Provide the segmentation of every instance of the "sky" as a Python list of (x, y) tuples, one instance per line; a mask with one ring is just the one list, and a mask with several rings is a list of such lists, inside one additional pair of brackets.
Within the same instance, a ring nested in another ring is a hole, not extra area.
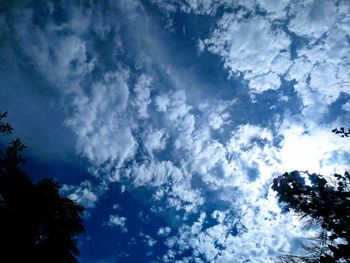
[(0, 111), (8, 111), (8, 121), (15, 129), (15, 133), (27, 146), (25, 154), (28, 160), (24, 167), (34, 181), (48, 176), (62, 183), (61, 193), (87, 208), (84, 217), (87, 232), (79, 237), (80, 263), (144, 262), (274, 262), (280, 254), (302, 252), (300, 243), (314, 232), (303, 232), (301, 224), (295, 215), (283, 212), (274, 192), (270, 188), (274, 177), (294, 170), (314, 172), (326, 175), (344, 172), (350, 165), (350, 142), (331, 133), (334, 127), (348, 127), (350, 119), (350, 2), (346, 0), (145, 0), (59, 1), (41, 0), (3, 1), (0, 6)]

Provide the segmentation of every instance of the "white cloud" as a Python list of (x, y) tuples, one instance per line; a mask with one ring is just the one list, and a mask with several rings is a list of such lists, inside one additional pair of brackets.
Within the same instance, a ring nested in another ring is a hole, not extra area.
[(192, 140), (192, 133), (195, 128), (195, 119), (194, 115), (190, 112), (191, 108), (188, 104), (186, 95), (183, 90), (178, 90), (168, 96), (164, 95), (156, 97), (157, 105), (158, 109), (164, 113), (164, 117), (168, 120), (169, 135), (176, 137), (175, 143), (175, 147), (179, 149), (182, 148), (184, 149), (191, 148)]
[[(345, 61), (349, 56), (350, 51), (346, 37), (349, 20), (343, 11), (349, 9), (342, 0), (337, 7), (333, 1), (323, 1), (311, 0), (298, 2), (274, 1), (258, 1), (259, 6), (268, 11), (268, 15), (264, 17), (254, 14), (244, 19), (245, 10), (235, 13), (225, 12), (219, 21), (210, 37), (200, 42), (202, 52), (205, 46), (208, 51), (221, 56), (225, 66), (233, 76), (242, 73), (244, 78), (248, 81), (249, 89), (253, 92), (260, 93), (266, 90), (280, 88), (280, 77), (288, 72), (288, 78), (297, 80), (295, 87), (304, 105), (320, 104), (321, 100), (326, 106), (335, 101), (341, 92), (348, 92), (350, 78)], [(299, 36), (307, 37), (309, 39), (303, 47), (297, 47), (297, 57), (291, 61), (290, 46), (293, 40), (283, 29), (275, 24), (271, 19), (279, 18), (286, 23), (291, 31)], [(248, 4), (246, 10), (254, 11), (257, 6)], [(323, 35), (323, 41), (315, 42), (314, 38), (319, 38)], [(286, 9), (292, 18), (288, 23)], [(313, 110), (311, 118), (315, 118), (317, 113)], [(310, 111), (306, 111), (305, 115), (310, 115)], [(239, 3), (234, 4), (238, 7)], [(324, 108), (323, 112), (328, 109)]]
[[(81, 37), (76, 24), (72, 23), (71, 25), (55, 26), (52, 21), (48, 21), (46, 27), (41, 28), (32, 24), (33, 11), (29, 10), (19, 10), (18, 14), (21, 18), (17, 20), (16, 27), (16, 36), (19, 41), (25, 54), (29, 56), (34, 66), (57, 86), (65, 85), (67, 90), (73, 86), (66, 86), (68, 82), (77, 84), (81, 77), (90, 72), (94, 69), (96, 61), (88, 56), (87, 45), (86, 41)], [(75, 32), (71, 34), (59, 34), (65, 31), (67, 27)], [(86, 29), (86, 26), (82, 26), (80, 30)], [(66, 9), (78, 10), (70, 7)]]
[(204, 141), (202, 147), (197, 149), (191, 153), (191, 159), (188, 160), (192, 172), (196, 172), (200, 175), (202, 180), (207, 183), (213, 188), (219, 185), (229, 185), (233, 180), (232, 176), (234, 168), (231, 166), (226, 158), (226, 150), (224, 146), (220, 143), (216, 141), (212, 141)]
[(271, 131), (268, 129), (257, 126), (249, 125), (241, 125), (234, 131), (232, 136), (226, 145), (231, 167), (233, 167), (231, 184), (234, 186), (239, 187), (242, 197), (246, 203), (252, 204), (263, 198), (266, 192), (266, 188), (269, 187), (271, 181), (276, 174), (284, 172), (283, 167), (280, 166), (279, 153), (273, 144), (273, 137)]
[(137, 145), (132, 133), (131, 128), (127, 125), (129, 121), (123, 118), (123, 113), (126, 108), (129, 95), (128, 84), (128, 73), (124, 71), (106, 73), (103, 80), (92, 85), (91, 96), (81, 92), (73, 99), (72, 104), (74, 108), (74, 112), (66, 121), (66, 125), (71, 128), (77, 136), (77, 149), (92, 162), (98, 166), (106, 162), (110, 162), (114, 163), (118, 166), (122, 164), (126, 159), (130, 158), (134, 155)]
[(199, 105), (199, 109), (204, 113), (202, 114), (208, 114), (208, 123), (211, 128), (215, 130), (223, 131), (223, 126), (229, 124), (230, 122), (230, 118), (229, 107), (233, 105), (235, 101), (229, 102), (225, 101), (221, 101), (215, 102), (211, 101), (210, 104), (206, 103), (202, 103)]
[(156, 106), (158, 111), (162, 111), (162, 112), (166, 111), (169, 104), (169, 98), (167, 96), (163, 95), (161, 96), (157, 96), (155, 99)]
[(85, 181), (80, 184), (80, 185), (76, 186), (70, 185), (63, 185), (61, 189), (62, 192), (68, 196), (71, 200), (75, 201), (86, 208), (94, 208), (98, 199), (100, 192), (98, 189), (94, 189), (93, 185), (89, 181)]
[(163, 237), (165, 237), (169, 235), (171, 231), (171, 228), (168, 226), (164, 227), (160, 227), (157, 232), (157, 235)]
[(229, 149), (232, 151), (238, 151), (239, 148), (244, 148), (252, 146), (254, 146), (253, 141), (255, 139), (271, 141), (273, 138), (271, 131), (269, 129), (256, 126), (248, 124), (244, 125), (241, 125), (237, 127), (236, 131), (233, 131), (233, 137), (232, 137), (230, 142), (229, 143)]
[(350, 101), (349, 101), (342, 106), (343, 110), (348, 111), (350, 112)]
[(310, 0), (306, 1), (300, 1), (296, 2), (291, 6), (290, 15), (294, 15), (288, 26), (289, 29), (299, 35), (310, 37), (319, 38), (324, 33), (328, 31), (333, 25), (336, 20), (337, 16), (337, 9), (336, 5), (333, 1), (315, 0)]
[[(184, 224), (180, 227), (177, 235), (168, 238), (166, 244), (169, 247), (168, 254), (163, 258), (169, 261), (174, 257), (174, 253), (180, 256), (191, 248), (193, 251), (192, 257), (204, 257), (205, 262), (247, 262), (247, 260), (254, 262), (275, 262), (275, 256), (282, 251), (288, 251), (291, 249), (290, 240), (297, 239), (301, 237), (297, 227), (293, 226), (293, 222), (290, 215), (278, 216), (274, 219), (271, 211), (265, 211), (257, 212), (249, 208), (245, 211), (243, 206), (242, 216), (239, 220), (237, 214), (231, 219), (209, 226), (205, 226), (207, 216), (205, 213), (201, 213), (196, 221), (191, 224)], [(232, 232), (233, 228), (238, 230), (237, 235)], [(214, 217), (221, 213), (217, 212)], [(263, 208), (269, 207), (265, 204)]]
[[(283, 73), (290, 65), (289, 57), (284, 54), (288, 52), (291, 41), (285, 32), (278, 28), (273, 30), (270, 22), (262, 17), (254, 16), (249, 19), (245, 19), (236, 14), (225, 13), (219, 22), (217, 27), (209, 38), (204, 41), (209, 51), (222, 57), (225, 66), (234, 76), (242, 72), (245, 79), (250, 80), (257, 78), (262, 78), (266, 84), (275, 89), (278, 88), (280, 83), (278, 75)], [(257, 92), (261, 92), (267, 89), (266, 87), (259, 87), (257, 82), (252, 81), (252, 88)], [(278, 67), (275, 66), (277, 63)]]
[[(157, 235), (167, 237), (168, 254), (164, 258), (172, 263), (176, 254), (188, 249), (194, 249), (192, 258), (183, 258), (184, 262), (193, 260), (200, 262), (199, 255), (212, 262), (242, 262), (248, 260), (255, 262), (271, 262), (279, 252), (292, 250), (290, 240), (299, 238), (298, 228), (290, 215), (281, 215), (274, 196), (269, 190), (272, 178), (281, 172), (297, 169), (328, 173), (349, 165), (343, 150), (350, 150), (329, 133), (331, 125), (320, 127), (318, 123), (329, 106), (341, 92), (348, 92), (349, 74), (346, 62), (349, 55), (347, 36), (349, 20), (343, 10), (343, 19), (335, 22), (334, 6), (326, 1), (312, 9), (317, 1), (310, 1), (303, 7), (295, 3), (289, 12), (295, 16), (287, 27), (295, 33), (311, 39), (302, 47), (297, 47), (296, 58), (290, 59), (291, 38), (274, 19), (285, 20), (287, 2), (261, 1), (257, 2), (229, 1), (189, 1), (153, 1), (170, 11), (176, 10), (206, 14), (213, 14), (217, 8), (227, 3), (246, 6), (236, 13), (224, 8), (223, 15), (209, 37), (203, 41), (201, 47), (220, 56), (231, 75), (243, 74), (251, 93), (261, 93), (267, 90), (281, 88), (281, 77), (296, 81), (294, 88), (302, 101), (303, 111), (295, 116), (282, 113), (277, 117), (271, 115), (271, 120), (275, 121), (276, 131), (256, 125), (246, 124), (235, 127), (228, 125), (235, 111), (229, 112), (230, 104), (211, 100), (199, 106), (188, 98), (185, 87), (169, 92), (153, 87), (152, 74), (136, 74), (119, 65), (117, 70), (103, 71), (98, 79), (91, 75), (92, 70), (98, 68), (97, 50), (90, 50), (91, 44), (83, 37), (91, 25), (87, 17), (79, 21), (73, 19), (64, 26), (77, 34), (59, 35), (61, 28), (51, 27), (45, 31), (37, 28), (28, 30), (34, 37), (28, 43), (27, 52), (34, 63), (53, 82), (68, 84), (63, 92), (69, 116), (65, 122), (76, 134), (78, 152), (89, 160), (95, 173), (104, 186), (125, 176), (130, 179), (133, 186), (145, 186), (153, 189), (152, 209), (159, 211), (171, 210), (184, 221), (175, 236), (168, 236), (178, 230), (167, 227), (158, 229)], [(93, 207), (104, 188), (96, 189), (88, 182), (75, 187), (64, 187), (71, 198), (88, 207)], [(207, 202), (225, 201), (233, 212), (215, 210), (209, 216), (203, 211), (196, 222), (192, 223), (189, 216), (206, 209)], [(126, 233), (126, 218), (118, 215), (110, 215), (107, 225), (120, 227)], [(101, 17), (94, 29), (101, 38), (105, 38), (110, 29)], [(269, 13), (265, 18), (254, 11), (257, 4)], [(145, 149), (146, 154), (134, 159), (138, 149)], [(144, 237), (150, 247), (155, 245), (155, 239)], [(205, 185), (205, 189), (200, 188), (194, 183), (197, 178)], [(329, 15), (321, 22), (316, 11)], [(158, 158), (155, 152), (167, 149), (167, 153)], [(277, 134), (281, 139), (279, 146), (273, 145)], [(205, 191), (219, 192), (211, 197), (205, 196)], [(19, 30), (22, 37), (27, 40), (29, 33)], [(210, 226), (206, 224), (209, 217), (216, 222)], [(324, 38), (318, 42), (312, 41), (325, 33)], [(230, 139), (220, 135), (231, 133)], [(126, 186), (122, 186), (121, 192), (125, 192)], [(249, 171), (257, 172), (250, 177)], [(50, 51), (56, 59), (51, 60)], [(91, 85), (86, 85), (85, 80), (89, 80)], [(348, 110), (348, 103), (342, 107)], [(153, 99), (153, 91), (158, 95)], [(310, 28), (300, 26), (304, 23)], [(123, 166), (129, 160), (128, 167)], [(232, 229), (238, 229), (234, 235)], [(247, 10), (252, 11), (247, 17)]]
[(217, 220), (217, 222), (221, 224), (221, 222), (222, 224), (226, 216), (226, 213), (222, 211), (216, 210), (211, 214), (211, 217)]
[(152, 79), (150, 76), (142, 74), (138, 79), (134, 89), (135, 95), (135, 99), (134, 97), (133, 103), (137, 108), (139, 118), (144, 119), (148, 117), (147, 106), (151, 103), (150, 94), (150, 86), (152, 83)]
[(223, 125), (228, 123), (229, 113), (217, 114), (213, 113), (209, 115), (209, 126), (213, 128), (215, 130), (220, 130)]
[(283, 18), (286, 16), (286, 10), (289, 3), (289, 1), (283, 0), (259, 0), (257, 1), (256, 1), (259, 6), (268, 12), (267, 16), (274, 18), (274, 19)]
[(251, 88), (253, 92), (260, 93), (267, 90), (274, 90), (279, 88), (281, 84), (280, 79), (280, 77), (275, 73), (273, 73), (269, 72), (269, 73), (259, 76), (252, 78), (249, 82), (250, 90)]
[[(192, 214), (197, 212), (200, 206), (204, 204), (205, 200), (200, 190), (196, 190), (192, 188), (190, 182), (186, 181), (188, 182), (173, 185), (168, 193), (167, 203), (169, 207), (174, 208), (178, 211), (184, 211), (189, 214)], [(188, 175), (187, 181), (191, 179)]]
[[(350, 55), (347, 37), (346, 37), (350, 23), (346, 11), (350, 9), (347, 1), (341, 1), (337, 4), (332, 1), (311, 0), (305, 1), (283, 1), (266, 0), (262, 1), (207, 1), (203, 2), (193, 1), (171, 1), (172, 8), (168, 8), (168, 13), (177, 11), (198, 13), (215, 14), (217, 7), (224, 7), (223, 15), (209, 37), (199, 42), (201, 52), (206, 47), (209, 51), (222, 57), (225, 66), (232, 75), (243, 73), (244, 78), (248, 80), (251, 91), (258, 93), (271, 89), (278, 89), (280, 85), (280, 77), (288, 72), (288, 78), (297, 80), (295, 88), (305, 106), (322, 102), (327, 106), (335, 101), (341, 92), (348, 92), (350, 74), (347, 70), (348, 66), (345, 62)], [(285, 23), (291, 32), (308, 39), (303, 47), (297, 47), (297, 58), (291, 61), (290, 46), (293, 40), (278, 23)], [(312, 107), (311, 111), (306, 110), (305, 114), (314, 119), (318, 113)], [(257, 6), (268, 12), (266, 16), (257, 14)], [(234, 6), (241, 11), (235, 12), (224, 9), (228, 6)], [(162, 1), (152, 1), (161, 7), (166, 4)], [(322, 41), (314, 42), (322, 36)], [(248, 12), (253, 12), (248, 16), (244, 17)], [(275, 18), (280, 20), (276, 25)], [(294, 69), (288, 70), (292, 64)], [(216, 123), (214, 117), (212, 123)], [(328, 109), (324, 108), (321, 113)], [(288, 17), (292, 18), (289, 22)]]
[(350, 163), (345, 163), (340, 159), (331, 163), (327, 160), (332, 159), (332, 155), (337, 152), (344, 151), (350, 151), (350, 146), (344, 145), (341, 137), (331, 134), (332, 125), (328, 125), (324, 127), (309, 127), (307, 130), (299, 124), (286, 121), (286, 123), (281, 127), (280, 132), (283, 134), (284, 138), (280, 151), (280, 159), (286, 171), (297, 170), (314, 172), (327, 175), (336, 172), (341, 173), (345, 171)]
[(170, 161), (165, 161), (157, 162), (156, 160), (152, 160), (152, 161), (140, 164), (135, 164), (129, 172), (131, 177), (133, 178), (133, 181), (136, 186), (142, 186), (146, 185), (151, 186), (160, 186), (167, 183), (177, 185), (179, 182), (184, 180), (183, 172)]
[[(91, 78), (92, 70), (96, 68), (99, 61), (90, 39), (85, 39), (91, 25), (94, 30), (102, 31), (94, 26), (87, 14), (93, 11), (88, 8), (84, 14), (79, 7), (68, 5), (66, 10), (68, 22), (58, 25), (50, 18), (42, 28), (32, 23), (32, 11), (19, 10), (17, 15), (22, 17), (16, 23), (16, 37), (24, 44), (23, 50), (33, 64), (62, 94), (64, 107), (69, 114), (65, 124), (70, 127), (77, 136), (77, 151), (97, 166), (107, 162), (111, 162), (120, 165), (127, 159), (132, 157), (137, 147), (131, 128), (131, 119), (124, 115), (129, 101), (129, 72), (121, 67), (113, 72), (103, 72), (100, 79), (87, 85), (85, 80)], [(142, 75), (136, 86), (137, 100), (140, 114), (144, 117), (148, 102), (147, 95), (141, 93), (147, 89), (144, 85), (149, 85), (150, 80)], [(102, 16), (96, 15), (101, 21), (93, 20), (97, 23), (105, 23)], [(82, 19), (77, 22), (75, 14)], [(97, 8), (96, 14), (100, 13)]]
[[(309, 106), (314, 105), (318, 107), (323, 107), (323, 111), (327, 111), (326, 107), (335, 101), (342, 92), (349, 93), (349, 84), (350, 76), (345, 69), (344, 59), (350, 57), (350, 47), (345, 43), (346, 33), (338, 28), (330, 30), (321, 45), (311, 44), (298, 50), (299, 57), (295, 61), (288, 74), (288, 79), (295, 79), (297, 82), (295, 88), (303, 102), (304, 106)], [(312, 118), (318, 118), (315, 114)]]
[(150, 236), (143, 233), (140, 233), (140, 235), (143, 239), (143, 243), (144, 241), (149, 247), (153, 247), (157, 242), (157, 240), (156, 240)]
[[(348, 73), (345, 73), (344, 66), (345, 68), (344, 59), (346, 57), (350, 57), (350, 48), (343, 44), (346, 33), (337, 31), (328, 32), (329, 34), (325, 40), (326, 44), (316, 45), (311, 45), (299, 50), (300, 57), (295, 61), (288, 74), (288, 78), (297, 80), (297, 83), (294, 87), (302, 100), (304, 106), (313, 108), (316, 107), (321, 114), (313, 114), (310, 119), (320, 118), (324, 112), (328, 110), (327, 106), (334, 102), (342, 92), (349, 93), (349, 81), (350, 77)], [(337, 43), (339, 45), (328, 44), (328, 42)], [(309, 109), (305, 109), (306, 113), (303, 115), (307, 115)]]
[(146, 133), (145, 138), (144, 145), (148, 152), (151, 153), (154, 151), (161, 150), (165, 149), (166, 145), (167, 137), (167, 135), (164, 129), (152, 129)]
[(155, 4), (160, 8), (167, 12), (174, 12), (178, 11), (188, 13), (203, 14), (212, 15), (216, 12), (218, 8), (232, 5), (236, 1), (232, 0), (169, 0), (166, 1), (162, 0), (149, 0), (154, 4)]
[[(88, 62), (86, 47), (86, 43), (81, 39), (75, 36), (69, 36), (58, 39), (59, 43), (55, 47), (54, 59), (55, 63), (50, 65), (51, 68), (45, 70), (51, 70), (56, 69), (57, 78), (58, 80), (63, 79), (78, 77), (89, 72), (93, 69), (94, 65), (94, 61)], [(47, 65), (44, 64), (40, 66), (46, 67)], [(45, 54), (44, 52), (40, 54)]]
[(129, 232), (128, 231), (128, 230), (126, 226), (125, 227), (127, 219), (124, 217), (117, 215), (110, 215), (109, 218), (108, 222), (104, 223), (109, 226), (114, 227), (116, 226), (120, 228), (123, 233)]

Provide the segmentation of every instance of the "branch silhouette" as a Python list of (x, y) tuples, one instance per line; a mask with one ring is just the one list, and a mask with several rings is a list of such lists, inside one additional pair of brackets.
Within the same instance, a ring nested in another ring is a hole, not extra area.
[[(304, 255), (287, 255), (281, 258), (283, 262), (318, 262), (323, 263), (350, 262), (350, 173), (346, 172), (342, 175), (334, 173), (332, 181), (327, 181), (323, 176), (304, 172), (302, 177), (300, 171), (294, 171), (281, 175), (273, 180), (272, 189), (277, 192), (278, 201), (285, 204), (284, 210), (287, 212), (291, 210), (295, 211), (305, 223), (306, 228), (316, 227), (321, 230), (319, 236), (311, 240), (304, 246), (307, 253)], [(310, 180), (311, 185), (305, 183), (305, 176)]]
[(349, 137), (350, 135), (350, 130), (349, 128), (347, 132), (344, 127), (340, 127), (339, 131), (337, 128), (336, 128), (331, 131), (336, 134), (340, 134), (342, 138), (343, 137)]
[[(50, 179), (44, 179), (35, 184), (30, 180), (27, 174), (23, 171), (21, 167), (25, 160), (22, 155), (22, 151), (26, 148), (19, 139), (15, 139), (8, 144), (7, 149), (0, 149), (0, 261), (5, 263), (9, 262), (64, 263), (73, 263), (78, 262), (76, 258), (79, 254), (76, 237), (84, 231), (84, 225), (81, 217), (83, 213), (84, 208), (73, 201), (60, 195), (59, 190), (60, 186), (57, 182)], [(8, 135), (13, 132), (13, 128), (3, 120), (7, 117), (7, 113), (0, 112), (0, 135)]]

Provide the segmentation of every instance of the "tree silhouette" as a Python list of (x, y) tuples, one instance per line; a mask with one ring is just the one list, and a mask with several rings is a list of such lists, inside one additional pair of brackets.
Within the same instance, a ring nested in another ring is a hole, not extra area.
[[(60, 195), (59, 190), (59, 184), (51, 179), (43, 179), (34, 185), (21, 167), (25, 160), (20, 153), (25, 147), (18, 138), (10, 142), (6, 150), (0, 150), (0, 262), (8, 263), (6, 262), (70, 263), (77, 262), (76, 258), (79, 254), (76, 236), (84, 231), (83, 223), (81, 218), (84, 208), (73, 201)], [(0, 134), (7, 135), (12, 133), (13, 129), (9, 124), (4, 122), (7, 114), (0, 112)]]
[[(315, 174), (303, 173), (296, 171), (290, 173), (286, 173), (274, 179), (272, 189), (276, 191), (279, 201), (285, 205), (284, 210), (287, 212), (293, 210), (304, 219), (309, 227), (314, 226), (321, 228), (321, 233), (319, 237), (312, 240), (305, 247), (309, 254), (305, 255), (288, 255), (282, 259), (286, 262), (319, 262), (323, 263), (344, 262), (350, 262), (350, 174), (346, 171), (344, 175), (335, 174), (331, 180), (326, 180), (323, 176)], [(305, 181), (305, 178), (309, 180), (307, 185)]]

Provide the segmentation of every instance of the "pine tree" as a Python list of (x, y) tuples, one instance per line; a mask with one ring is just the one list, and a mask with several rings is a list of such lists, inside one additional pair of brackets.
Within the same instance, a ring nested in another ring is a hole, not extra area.
[[(344, 175), (334, 174), (332, 182), (326, 180), (323, 176), (315, 174), (303, 173), (296, 171), (284, 174), (273, 180), (272, 189), (276, 191), (279, 201), (285, 205), (285, 212), (292, 210), (301, 216), (311, 226), (317, 226), (322, 230), (318, 243), (312, 242), (315, 245), (306, 247), (311, 253), (305, 256), (290, 255), (286, 257), (288, 262), (350, 262), (350, 174), (346, 171)], [(306, 185), (305, 178), (309, 179), (310, 183)]]

